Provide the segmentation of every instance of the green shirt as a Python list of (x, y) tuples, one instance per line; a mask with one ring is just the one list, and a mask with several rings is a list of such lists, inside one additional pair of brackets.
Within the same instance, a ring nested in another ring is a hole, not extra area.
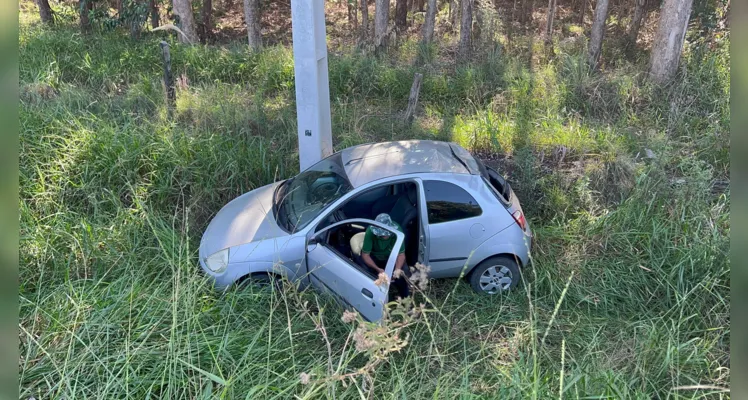
[[(384, 261), (388, 259), (393, 249), (397, 239), (395, 235), (390, 235), (387, 240), (377, 236), (372, 232), (372, 227), (367, 227), (362, 248), (362, 253), (369, 253), (374, 258), (380, 261)], [(404, 239), (400, 248), (399, 253), (404, 253), (405, 249), (404, 247), (405, 241)], [(403, 232), (399, 224), (395, 223), (399, 232)]]

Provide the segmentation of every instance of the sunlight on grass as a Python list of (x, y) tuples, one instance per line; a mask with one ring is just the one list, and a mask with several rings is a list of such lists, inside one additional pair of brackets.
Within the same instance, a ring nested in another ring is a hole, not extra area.
[[(165, 34), (151, 33), (134, 42), (121, 31), (99, 32), (86, 39), (69, 23), (50, 29), (38, 26), (34, 5), (23, 1), (20, 17), (20, 177), (19, 388), (21, 397), (100, 398), (190, 397), (359, 398), (363, 392), (412, 398), (559, 398), (607, 398), (698, 397), (700, 392), (679, 393), (674, 387), (704, 384), (729, 388), (730, 311), (729, 54), (724, 48), (701, 54), (695, 47), (687, 53), (682, 80), (667, 88), (655, 88), (640, 79), (641, 66), (625, 58), (598, 75), (586, 70), (583, 40), (557, 43), (551, 55), (539, 38), (516, 35), (506, 48), (488, 46), (474, 61), (454, 64), (447, 40), (423, 50), (414, 39), (401, 46), (395, 63), (356, 53), (330, 55), (331, 110), (336, 150), (371, 141), (415, 139), (452, 140), (466, 147), (507, 177), (534, 229), (533, 262), (522, 270), (523, 283), (510, 295), (479, 297), (461, 280), (434, 280), (416, 301), (432, 300), (421, 319), (401, 331), (408, 345), (385, 356), (369, 382), (359, 371), (371, 357), (351, 344), (357, 328), (341, 320), (344, 310), (327, 296), (286, 286), (261, 288), (250, 285), (216, 293), (199, 270), (196, 251), (203, 231), (214, 214), (236, 196), (298, 172), (292, 49), (278, 45), (253, 54), (243, 46), (183, 46)], [(174, 74), (180, 78), (174, 119), (167, 118), (158, 40), (171, 42)], [(415, 71), (425, 73), (415, 121), (409, 125), (401, 119)], [(428, 65), (411, 65), (418, 50)], [(581, 27), (570, 25), (567, 30), (581, 36)]]

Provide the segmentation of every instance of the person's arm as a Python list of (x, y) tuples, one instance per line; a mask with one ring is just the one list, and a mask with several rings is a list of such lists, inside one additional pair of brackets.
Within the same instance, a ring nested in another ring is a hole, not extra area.
[(364, 238), (361, 253), (361, 257), (366, 265), (379, 273), (384, 272), (381, 268), (379, 268), (370, 255), (373, 245), (373, 233), (370, 228), (367, 228)]
[(362, 253), (362, 259), (366, 265), (373, 269), (378, 273), (382, 273), (385, 271), (384, 270), (377, 266), (377, 265), (371, 257), (369, 253)]
[(406, 260), (405, 255), (404, 253), (399, 253), (397, 257), (396, 262), (395, 269), (402, 269), (402, 268), (404, 265)]

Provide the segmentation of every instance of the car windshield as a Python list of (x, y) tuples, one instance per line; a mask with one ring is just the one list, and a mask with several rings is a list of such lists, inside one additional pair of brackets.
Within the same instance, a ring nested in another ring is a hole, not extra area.
[(336, 153), (312, 166), (295, 177), (288, 180), (278, 187), (274, 196), (274, 213), (279, 226), (289, 232), (294, 233), (306, 226), (329, 205), (350, 191), (352, 187), (348, 179), (343, 166), (340, 153)]

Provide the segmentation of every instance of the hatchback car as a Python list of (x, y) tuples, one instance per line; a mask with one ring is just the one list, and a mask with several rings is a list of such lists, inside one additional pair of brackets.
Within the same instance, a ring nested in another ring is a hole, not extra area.
[[(214, 281), (217, 288), (222, 289), (245, 279), (261, 279), (276, 276), (328, 291), (358, 311), (368, 320), (379, 320), (389, 287), (375, 284), (376, 274), (360, 261), (360, 239), (367, 227), (371, 225), (391, 231), (398, 240), (393, 249), (399, 249), (404, 241), (407, 266), (418, 262), (431, 267), (430, 278), (440, 278), (466, 276), (473, 289), (482, 293), (493, 294), (512, 289), (520, 281), (520, 268), (530, 261), (531, 231), (518, 199), (505, 179), (457, 144), (437, 141), (401, 141), (358, 145), (333, 154), (292, 178), (258, 188), (231, 201), (216, 214), (203, 235), (199, 249), (199, 261), (202, 268)], [(374, 221), (379, 213), (387, 213), (403, 228), (401, 233)], [(393, 250), (384, 272), (391, 278), (397, 254)]]

